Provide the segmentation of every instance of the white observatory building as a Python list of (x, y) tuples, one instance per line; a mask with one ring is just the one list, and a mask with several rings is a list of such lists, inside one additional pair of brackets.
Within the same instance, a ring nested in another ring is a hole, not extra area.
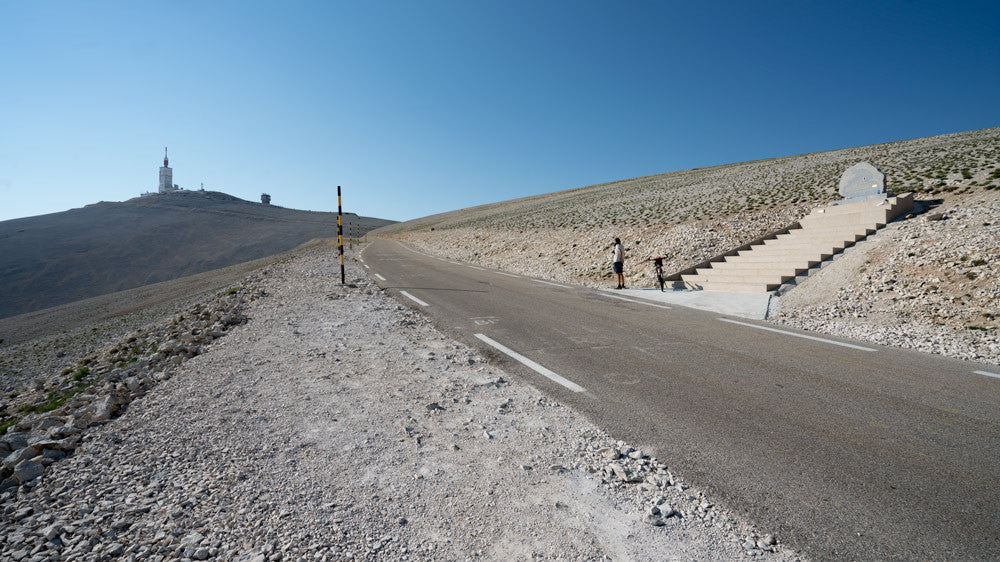
[(167, 149), (165, 146), (165, 151), (163, 163), (163, 166), (159, 168), (159, 186), (158, 193), (169, 193), (177, 190), (177, 188), (172, 181), (172, 170), (169, 166), (169, 161), (167, 155)]

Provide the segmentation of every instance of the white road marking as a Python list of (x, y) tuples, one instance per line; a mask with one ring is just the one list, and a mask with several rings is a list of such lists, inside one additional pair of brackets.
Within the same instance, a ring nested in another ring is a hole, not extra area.
[(976, 374), (982, 375), (986, 376), (1000, 379), (1000, 374), (983, 371), (977, 371), (979, 370), (975, 371), (972, 371)]
[(472, 265), (468, 265), (468, 267), (478, 270), (483, 271), (487, 271), (485, 270), (487, 269)]
[(359, 261), (364, 262), (364, 259), (363, 258), (359, 256), (358, 259)]
[(387, 281), (387, 279), (381, 275), (377, 273), (374, 276), (383, 281)]
[(724, 318), (717, 318), (721, 321), (749, 327), (783, 334), (792, 336), (831, 344), (864, 351), (878, 351), (875, 349), (841, 342), (792, 332), (753, 324), (733, 320)]
[(496, 272), (497, 274), (510, 277), (516, 278), (520, 278), (520, 276), (518, 275), (502, 272)]
[(568, 289), (573, 287), (551, 282), (535, 279), (533, 281), (537, 283), (540, 283)]
[(478, 333), (474, 336), (535, 371), (549, 379), (575, 392), (585, 392), (584, 388), (568, 380), (537, 363), (512, 350), (483, 334)]
[(400, 291), (401, 294), (412, 300), (421, 306), (429, 306), (429, 304), (425, 302), (405, 291)]
[(367, 264), (363, 264), (363, 267), (366, 269), (370, 269), (370, 268)]
[(646, 302), (641, 301), (609, 294), (601, 293), (604, 296), (628, 302), (666, 309), (670, 309), (673, 307)]

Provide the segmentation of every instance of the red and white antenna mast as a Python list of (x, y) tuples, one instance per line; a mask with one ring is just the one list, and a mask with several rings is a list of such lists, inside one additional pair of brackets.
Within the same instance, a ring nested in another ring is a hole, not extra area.
[(166, 167), (168, 166), (167, 147), (165, 147), (165, 151), (163, 163), (164, 167)]

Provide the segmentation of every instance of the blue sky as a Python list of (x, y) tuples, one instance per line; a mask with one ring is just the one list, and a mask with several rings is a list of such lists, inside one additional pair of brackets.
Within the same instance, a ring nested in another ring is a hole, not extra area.
[(64, 210), (99, 201), (124, 200), (155, 188), (163, 147), (169, 146), (175, 182), (186, 188), (204, 186), (251, 200), (270, 192), (275, 204), (301, 209), (336, 210), (336, 185), (343, 185), (345, 210), (376, 217), (402, 220), (467, 206), (654, 173), (968, 130), (1000, 125), (1000, 2), (609, 2), (563, 1), (193, 2), (0, 2), (0, 220)]

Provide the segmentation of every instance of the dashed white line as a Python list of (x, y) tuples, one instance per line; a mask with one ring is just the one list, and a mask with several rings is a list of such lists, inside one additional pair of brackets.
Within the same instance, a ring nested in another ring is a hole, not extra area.
[(367, 264), (363, 264), (363, 267), (366, 269), (370, 269), (370, 268)]
[(485, 270), (487, 269), (472, 265), (467, 265), (467, 267), (471, 267), (470, 268), (482, 271), (487, 271)]
[(535, 371), (549, 379), (565, 387), (574, 392), (585, 392), (584, 388), (557, 374), (537, 363), (501, 344), (483, 334), (478, 333), (474, 336)]
[(518, 275), (502, 272), (496, 272), (497, 274), (510, 277), (516, 278), (520, 278), (520, 276)]
[(401, 294), (412, 300), (421, 306), (429, 306), (429, 304), (416, 297), (405, 291), (400, 291)]
[(972, 371), (976, 374), (1000, 379), (1000, 374), (983, 371), (977, 371), (979, 370), (975, 371)]
[(601, 293), (604, 296), (628, 302), (666, 309), (670, 309), (673, 307), (662, 305), (641, 301), (609, 294)]
[(381, 275), (377, 273), (374, 276), (383, 281), (387, 281), (387, 279)]
[(568, 289), (572, 288), (572, 287), (551, 282), (535, 279), (533, 281), (537, 283), (540, 283)]
[(724, 318), (717, 318), (721, 321), (758, 329), (806, 339), (845, 347), (865, 351), (878, 351), (875, 349), (836, 341), (787, 331), (748, 323), (733, 320)]

